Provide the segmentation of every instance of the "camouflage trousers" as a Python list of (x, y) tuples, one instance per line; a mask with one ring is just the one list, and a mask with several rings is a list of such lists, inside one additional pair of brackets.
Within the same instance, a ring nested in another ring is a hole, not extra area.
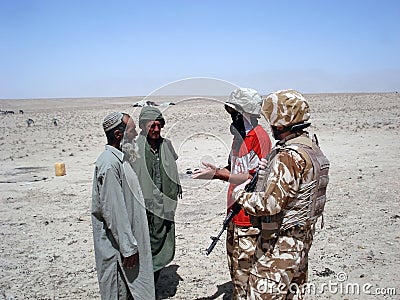
[(248, 286), (247, 299), (255, 300), (264, 299), (303, 299), (304, 297), (308, 274), (308, 254), (312, 243), (313, 233), (311, 230), (298, 230), (293, 229), (284, 234), (280, 234), (278, 238), (267, 241), (259, 241), (257, 247), (255, 262), (250, 272)]
[(235, 225), (231, 222), (228, 227), (227, 232), (226, 249), (227, 247), (228, 264), (233, 286), (233, 290), (232, 299), (246, 299), (246, 293), (248, 286), (248, 277), (254, 261), (254, 256), (257, 240), (260, 230), (254, 227), (246, 227)]

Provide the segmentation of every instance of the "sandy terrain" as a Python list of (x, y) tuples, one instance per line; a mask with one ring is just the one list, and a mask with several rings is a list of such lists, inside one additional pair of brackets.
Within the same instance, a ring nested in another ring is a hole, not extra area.
[[(0, 100), (0, 110), (15, 110), (15, 115), (0, 115), (0, 240), (0, 299), (99, 299), (90, 219), (91, 185), (94, 162), (103, 149), (105, 138), (101, 126), (102, 119), (109, 112), (119, 110), (130, 113), (136, 120), (139, 112), (129, 104), (141, 99), (137, 98), (23, 100)], [(400, 299), (400, 286), (397, 272), (400, 266), (400, 200), (399, 196), (400, 156), (400, 95), (395, 93), (381, 94), (329, 94), (307, 95), (312, 111), (312, 131), (317, 133), (323, 149), (331, 162), (331, 173), (325, 217), (325, 228), (317, 230), (310, 256), (309, 276), (316, 289), (307, 299)], [(180, 157), (178, 161), (184, 192), (177, 211), (177, 248), (175, 260), (162, 273), (159, 288), (162, 299), (229, 299), (231, 290), (223, 241), (219, 244), (208, 257), (203, 254), (210, 242), (209, 236), (217, 233), (224, 218), (227, 184), (219, 181), (191, 180), (185, 169), (198, 167), (202, 160), (213, 161), (218, 165), (225, 165), (230, 145), (229, 118), (219, 101), (192, 100), (180, 102), (164, 111), (167, 123), (162, 133), (171, 139)], [(54, 162), (65, 162), (67, 176), (55, 177)], [(59, 126), (54, 126), (51, 121), (54, 116), (59, 119)], [(35, 124), (27, 128), (27, 118), (32, 118)], [(20, 108), (25, 114), (18, 114)], [(167, 100), (160, 97), (159, 102)]]

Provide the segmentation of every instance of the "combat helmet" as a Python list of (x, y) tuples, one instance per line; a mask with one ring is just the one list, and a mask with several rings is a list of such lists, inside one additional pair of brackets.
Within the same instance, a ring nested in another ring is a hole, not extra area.
[(236, 110), (241, 113), (247, 113), (251, 115), (258, 116), (260, 115), (262, 100), (261, 96), (256, 90), (249, 88), (236, 88), (230, 95), (228, 100), (226, 101), (225, 105)]
[(308, 103), (302, 94), (292, 89), (286, 90), (280, 90), (273, 93), (267, 96), (263, 103), (261, 111), (264, 116), (271, 126), (282, 126), (288, 128), (290, 128), (298, 124), (305, 124), (310, 125), (310, 123), (304, 123), (310, 119), (309, 107)]

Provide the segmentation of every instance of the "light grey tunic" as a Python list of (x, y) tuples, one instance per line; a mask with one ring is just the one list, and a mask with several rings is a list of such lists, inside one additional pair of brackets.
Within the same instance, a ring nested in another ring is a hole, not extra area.
[[(144, 300), (155, 299), (155, 294), (151, 251), (147, 220), (143, 196), (136, 175), (128, 162), (123, 161), (124, 153), (113, 147), (106, 144), (106, 148), (96, 161), (93, 183), (92, 200), (92, 219), (94, 243), (96, 264), (101, 296), (102, 299), (118, 299), (118, 285), (122, 284), (118, 279), (118, 269), (121, 269), (130, 291), (135, 300)], [(129, 270), (122, 267), (123, 257), (128, 257), (139, 252), (139, 262), (134, 268)]]

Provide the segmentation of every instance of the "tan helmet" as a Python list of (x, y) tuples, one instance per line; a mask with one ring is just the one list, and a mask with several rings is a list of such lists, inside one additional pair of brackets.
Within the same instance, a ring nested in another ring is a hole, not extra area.
[(230, 95), (228, 99), (225, 104), (230, 107), (242, 113), (247, 113), (253, 115), (259, 116), (261, 110), (262, 98), (256, 90), (249, 88), (236, 88)]
[(269, 95), (267, 97), (264, 101), (262, 107), (262, 113), (271, 126), (278, 126), (289, 127), (299, 123), (305, 122), (310, 119), (309, 107), (308, 103), (302, 94), (294, 90), (289, 89), (287, 90), (280, 90)]

